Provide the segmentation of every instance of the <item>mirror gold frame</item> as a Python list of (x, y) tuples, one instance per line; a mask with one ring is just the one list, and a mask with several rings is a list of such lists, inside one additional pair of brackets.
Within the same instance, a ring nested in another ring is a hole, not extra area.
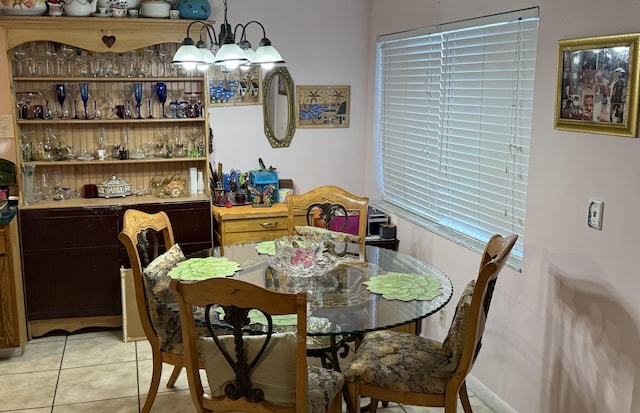
[[(264, 132), (272, 147), (277, 148), (289, 147), (294, 135), (296, 126), (294, 101), (295, 91), (293, 81), (286, 67), (275, 67), (264, 75), (263, 80), (263, 102)], [(287, 111), (286, 118), (287, 124), (283, 136), (276, 135), (272, 119), (276, 112), (276, 108), (272, 107), (275, 98), (274, 94), (281, 95), (286, 95), (287, 99), (286, 105)]]

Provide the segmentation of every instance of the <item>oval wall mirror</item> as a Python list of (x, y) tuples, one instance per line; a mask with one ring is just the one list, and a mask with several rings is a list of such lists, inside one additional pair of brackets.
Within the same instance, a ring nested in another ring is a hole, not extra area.
[(294, 85), (293, 81), (286, 67), (275, 67), (268, 72), (264, 77), (263, 82), (264, 100), (263, 105), (264, 127), (265, 134), (270, 143), (273, 148), (289, 147), (295, 131)]

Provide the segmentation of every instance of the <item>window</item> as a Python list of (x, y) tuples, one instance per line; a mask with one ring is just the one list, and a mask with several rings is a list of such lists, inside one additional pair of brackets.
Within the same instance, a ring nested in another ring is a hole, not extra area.
[(467, 244), (484, 245), (492, 233), (517, 233), (520, 237), (511, 255), (521, 260), (524, 230), (538, 19), (538, 9), (534, 8), (515, 12), (386, 35), (378, 37), (378, 123), (381, 177), (383, 201), (395, 207), (394, 212), (415, 222), (431, 222), (428, 227), (448, 237)]

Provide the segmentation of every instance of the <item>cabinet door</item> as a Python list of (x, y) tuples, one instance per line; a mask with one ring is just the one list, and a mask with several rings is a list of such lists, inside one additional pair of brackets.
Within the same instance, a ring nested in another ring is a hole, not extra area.
[(121, 314), (120, 277), (119, 273), (118, 216), (116, 208), (105, 208), (76, 208), (37, 210), (20, 210), (20, 220), (22, 236), (27, 313), (30, 320), (111, 315)]

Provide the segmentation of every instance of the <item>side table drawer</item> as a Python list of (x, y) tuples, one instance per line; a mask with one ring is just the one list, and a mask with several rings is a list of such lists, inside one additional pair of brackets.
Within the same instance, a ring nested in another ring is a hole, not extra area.
[(287, 216), (268, 217), (266, 216), (259, 218), (226, 220), (223, 225), (224, 227), (224, 232), (227, 234), (233, 233), (248, 232), (275, 231), (280, 230), (287, 231)]

